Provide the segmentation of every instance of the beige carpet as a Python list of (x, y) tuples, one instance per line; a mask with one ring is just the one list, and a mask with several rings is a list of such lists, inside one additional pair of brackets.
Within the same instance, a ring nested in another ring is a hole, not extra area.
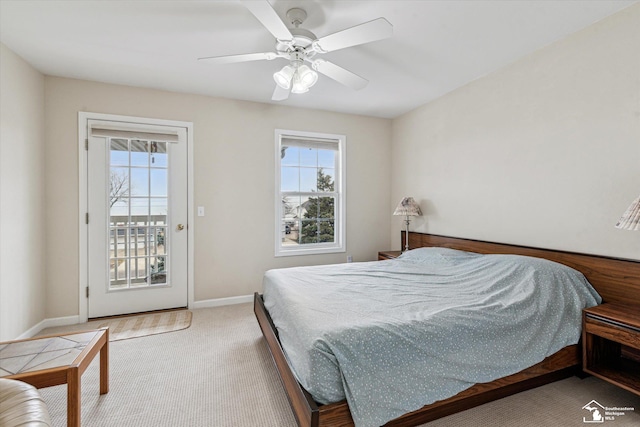
[[(94, 320), (80, 325), (74, 325), (74, 328), (87, 329), (96, 329), (104, 327), (109, 327), (109, 341), (115, 341), (176, 331), (188, 328), (191, 324), (192, 314), (190, 310), (175, 310), (171, 311), (141, 315), (121, 317), (109, 319)], [(38, 334), (43, 335), (54, 334), (65, 330), (65, 327), (46, 328)]]
[[(169, 334), (161, 334), (110, 343), (110, 392), (99, 396), (99, 374), (97, 358), (82, 377), (82, 427), (150, 427), (154, 426), (189, 427), (295, 427), (296, 423), (249, 303), (232, 306), (194, 310), (191, 328)], [(574, 377), (512, 396), (424, 425), (428, 427), (449, 427), (490, 426), (494, 427), (587, 426), (582, 420), (590, 414), (583, 407), (592, 400), (608, 407), (632, 407), (636, 409), (603, 423), (610, 427), (640, 426), (640, 397), (592, 377), (583, 380)], [(40, 389), (50, 409), (54, 427), (66, 426), (66, 385)]]

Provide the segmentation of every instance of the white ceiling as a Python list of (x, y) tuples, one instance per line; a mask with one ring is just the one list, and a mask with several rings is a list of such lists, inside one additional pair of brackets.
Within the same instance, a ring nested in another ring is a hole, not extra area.
[[(303, 7), (309, 16), (302, 26), (320, 37), (380, 17), (385, 17), (394, 27), (393, 38), (328, 53), (324, 58), (368, 79), (370, 84), (359, 92), (349, 89), (322, 75), (310, 92), (291, 96), (283, 105), (392, 118), (411, 110), (631, 5), (637, 1), (597, 0), (526, 1), (522, 0), (413, 1), (269, 0), (282, 19), (291, 7)], [(28, 1), (0, 0), (0, 41), (44, 74), (119, 84), (269, 103), (274, 89), (272, 74), (286, 64), (285, 59), (222, 65), (205, 64), (197, 61), (198, 57), (273, 51), (275, 39), (242, 4), (234, 0), (202, 1)]]

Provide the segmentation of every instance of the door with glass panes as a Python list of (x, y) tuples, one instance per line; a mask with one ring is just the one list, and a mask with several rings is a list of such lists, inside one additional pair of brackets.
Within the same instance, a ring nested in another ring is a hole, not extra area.
[(88, 172), (88, 317), (91, 318), (187, 306), (187, 141), (185, 128), (90, 120), (88, 124)]

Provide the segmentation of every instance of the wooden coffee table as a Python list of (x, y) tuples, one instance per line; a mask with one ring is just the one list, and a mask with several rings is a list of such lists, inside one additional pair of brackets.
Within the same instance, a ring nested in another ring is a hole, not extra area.
[(53, 335), (0, 343), (0, 377), (19, 380), (30, 384), (38, 388), (67, 384), (67, 427), (79, 427), (81, 416), (81, 376), (99, 351), (100, 353), (100, 394), (107, 394), (109, 389), (108, 364), (109, 333), (108, 328), (58, 335)]

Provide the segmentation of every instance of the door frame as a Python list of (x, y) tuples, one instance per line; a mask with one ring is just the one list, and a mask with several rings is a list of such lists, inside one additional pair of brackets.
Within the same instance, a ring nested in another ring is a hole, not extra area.
[(187, 293), (188, 309), (193, 308), (194, 304), (194, 221), (193, 136), (193, 122), (178, 121), (88, 112), (80, 111), (78, 115), (78, 154), (79, 176), (79, 192), (78, 219), (79, 233), (78, 250), (79, 272), (78, 300), (79, 306), (79, 323), (88, 321), (88, 298), (86, 292), (88, 285), (88, 226), (85, 221), (88, 208), (88, 152), (85, 147), (88, 139), (88, 128), (87, 123), (89, 119), (118, 121), (154, 125), (165, 125), (186, 128), (187, 136), (187, 236)]

